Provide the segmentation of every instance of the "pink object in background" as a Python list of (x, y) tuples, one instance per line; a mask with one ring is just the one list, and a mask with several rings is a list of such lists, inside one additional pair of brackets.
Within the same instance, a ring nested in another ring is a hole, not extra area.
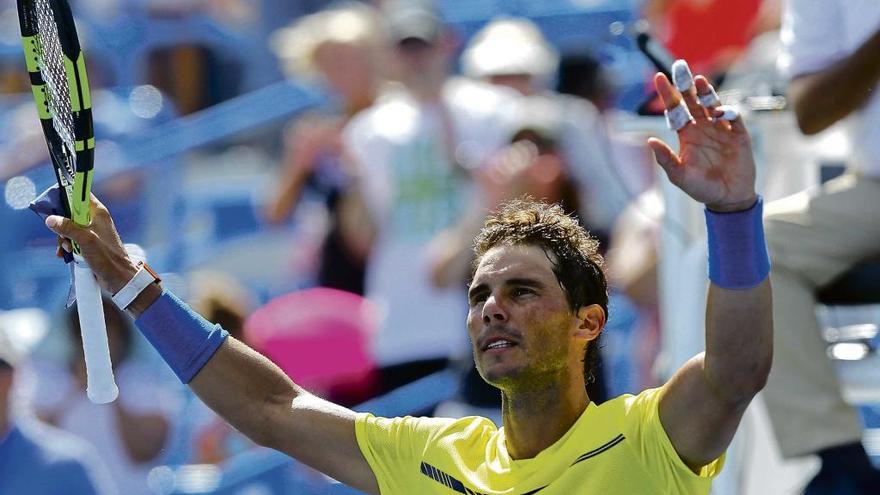
[(330, 288), (315, 288), (279, 296), (257, 310), (246, 320), (244, 331), (246, 342), (273, 361), (296, 382), (311, 392), (322, 396), (335, 395), (344, 402), (355, 402), (369, 398), (375, 379), (375, 366), (370, 350), (377, 320), (375, 307), (368, 300), (358, 295)]

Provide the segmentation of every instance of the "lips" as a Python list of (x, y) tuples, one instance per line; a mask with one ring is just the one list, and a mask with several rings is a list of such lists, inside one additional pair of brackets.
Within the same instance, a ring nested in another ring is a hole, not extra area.
[(483, 352), (507, 349), (517, 345), (516, 341), (509, 337), (498, 334), (491, 334), (482, 338), (479, 348)]

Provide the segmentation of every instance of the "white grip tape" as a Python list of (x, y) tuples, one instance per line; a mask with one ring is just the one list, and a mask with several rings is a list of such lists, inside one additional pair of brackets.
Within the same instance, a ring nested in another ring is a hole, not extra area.
[(693, 119), (687, 107), (683, 101), (680, 101), (676, 107), (664, 111), (668, 127), (673, 130), (677, 131), (683, 128), (689, 123), (693, 121)]
[(672, 66), (672, 76), (674, 85), (679, 91), (683, 93), (689, 90), (693, 86), (694, 82), (693, 75), (686, 61), (682, 59), (677, 59)]
[(118, 388), (115, 382), (111, 362), (100, 289), (92, 272), (83, 259), (77, 259), (75, 265), (75, 286), (79, 319), (80, 323), (87, 374), (87, 394), (90, 401), (96, 404), (104, 404), (114, 401), (118, 395)]
[(710, 87), (710, 92), (706, 94), (698, 94), (698, 99), (701, 106), (708, 108), (712, 108), (720, 105), (721, 103), (720, 99), (717, 94), (714, 88)]
[(722, 105), (717, 108), (718, 112), (719, 111), (723, 113), (717, 118), (722, 120), (731, 121), (738, 119), (741, 116), (738, 110), (732, 106), (726, 105)]

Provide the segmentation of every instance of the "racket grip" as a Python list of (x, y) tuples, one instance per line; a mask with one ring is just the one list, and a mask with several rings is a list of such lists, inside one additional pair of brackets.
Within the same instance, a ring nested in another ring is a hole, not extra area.
[(111, 362), (100, 288), (91, 270), (82, 258), (75, 261), (75, 287), (78, 311), (87, 373), (87, 394), (90, 401), (96, 404), (104, 404), (114, 401), (118, 395), (118, 388), (115, 382)]

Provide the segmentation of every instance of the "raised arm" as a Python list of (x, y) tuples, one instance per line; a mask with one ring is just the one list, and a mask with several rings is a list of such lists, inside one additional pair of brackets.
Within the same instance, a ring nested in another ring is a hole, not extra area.
[[(368, 493), (379, 493), (376, 478), (360, 451), (356, 440), (354, 412), (311, 395), (291, 381), (276, 365), (239, 341), (225, 335), (170, 294), (153, 283), (127, 308), (136, 318), (136, 324), (183, 381), (188, 383), (202, 400), (233, 426), (259, 444), (282, 451), (340, 481)], [(87, 260), (103, 288), (114, 294), (131, 279), (137, 270), (125, 251), (107, 209), (93, 197), (92, 206), (92, 226), (80, 228), (65, 218), (50, 215), (46, 221), (47, 226), (63, 237), (73, 239), (82, 246)]]
[(676, 81), (683, 91), (678, 91), (663, 75), (657, 74), (655, 83), (667, 109), (676, 108), (683, 99), (694, 120), (684, 119), (678, 132), (680, 151), (677, 155), (664, 142), (651, 138), (649, 143), (659, 163), (673, 183), (696, 200), (706, 205), (710, 258), (710, 286), (706, 314), (706, 350), (686, 363), (663, 388), (659, 409), (660, 420), (679, 456), (694, 470), (714, 460), (726, 450), (750, 401), (765, 385), (772, 361), (772, 342), (771, 293), (767, 272), (769, 268), (760, 217), (761, 203), (755, 192), (755, 168), (748, 134), (739, 115), (730, 108), (718, 108), (719, 102), (703, 99), (708, 109), (699, 103), (697, 95), (713, 94), (706, 78), (698, 77), (689, 85)]
[(788, 87), (788, 95), (796, 115), (799, 127), (804, 134), (811, 135), (822, 131), (860, 108), (873, 93), (880, 79), (880, 29), (853, 53), (823, 70), (793, 78)]

